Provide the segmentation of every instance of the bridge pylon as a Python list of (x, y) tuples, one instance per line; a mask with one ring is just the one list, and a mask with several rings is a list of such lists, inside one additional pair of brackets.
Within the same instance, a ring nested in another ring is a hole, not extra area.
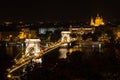
[(67, 43), (71, 41), (71, 37), (70, 36), (71, 32), (69, 31), (62, 31), (61, 33), (62, 37), (61, 38), (61, 42), (65, 43), (66, 42)]
[(32, 55), (34, 55), (40, 52), (40, 41), (42, 40), (38, 39), (26, 39), (25, 42), (26, 46), (25, 55), (24, 56), (26, 57)]

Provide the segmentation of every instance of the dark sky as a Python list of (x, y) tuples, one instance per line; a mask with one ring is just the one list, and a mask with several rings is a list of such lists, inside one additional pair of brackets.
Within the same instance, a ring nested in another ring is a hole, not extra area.
[(0, 19), (12, 18), (13, 19), (27, 19), (31, 20), (38, 19), (55, 20), (79, 20), (88, 19), (92, 16), (96, 16), (97, 13), (101, 14), (104, 17), (110, 19), (108, 18), (113, 18), (120, 19), (120, 13), (119, 2), (115, 0), (109, 1), (111, 0), (62, 0), (54, 0), (56, 1), (48, 0), (41, 0), (37, 1), (33, 0), (34, 1), (28, 0), (12, 0), (6, 1), (8, 0), (2, 0), (4, 1), (0, 1)]

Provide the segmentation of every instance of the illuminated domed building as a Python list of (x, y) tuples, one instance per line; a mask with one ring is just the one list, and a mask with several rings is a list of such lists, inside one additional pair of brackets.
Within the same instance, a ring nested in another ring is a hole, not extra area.
[(91, 20), (90, 25), (93, 26), (97, 26), (104, 25), (103, 18), (99, 16), (99, 15), (98, 13), (95, 19), (95, 21), (92, 17)]

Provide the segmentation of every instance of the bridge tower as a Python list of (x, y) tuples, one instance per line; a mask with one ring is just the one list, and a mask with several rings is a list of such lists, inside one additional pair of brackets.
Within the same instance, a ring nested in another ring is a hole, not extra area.
[(70, 42), (71, 38), (70, 36), (71, 32), (69, 31), (62, 31), (61, 33), (62, 37), (61, 38), (61, 42)]
[(66, 45), (67, 47), (68, 45), (68, 44), (71, 40), (70, 34), (72, 33), (69, 31), (62, 31), (61, 34), (62, 38), (61, 36), (61, 42), (65, 43), (63, 44), (62, 44), (60, 49), (59, 50), (60, 54), (59, 52), (59, 59), (66, 59), (67, 57), (67, 51), (68, 53)]
[(25, 42), (26, 45), (25, 56), (28, 56), (36, 54), (40, 52), (40, 41), (42, 40), (38, 39), (26, 39)]

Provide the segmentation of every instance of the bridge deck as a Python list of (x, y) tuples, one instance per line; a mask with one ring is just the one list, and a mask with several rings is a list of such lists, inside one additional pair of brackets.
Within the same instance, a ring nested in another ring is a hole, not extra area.
[(10, 68), (8, 70), (9, 75), (10, 74), (17, 70), (18, 69), (28, 64), (28, 62), (29, 64), (32, 59), (36, 59), (41, 57), (45, 54), (57, 48), (63, 44), (65, 43), (69, 43), (74, 41), (77, 39), (73, 39), (69, 42), (64, 42), (64, 43), (60, 41), (56, 42), (52, 45), (48, 47), (43, 50), (40, 50), (42, 51), (34, 55), (26, 57), (23, 57), (17, 61), (16, 60), (16, 64), (15, 64)]

